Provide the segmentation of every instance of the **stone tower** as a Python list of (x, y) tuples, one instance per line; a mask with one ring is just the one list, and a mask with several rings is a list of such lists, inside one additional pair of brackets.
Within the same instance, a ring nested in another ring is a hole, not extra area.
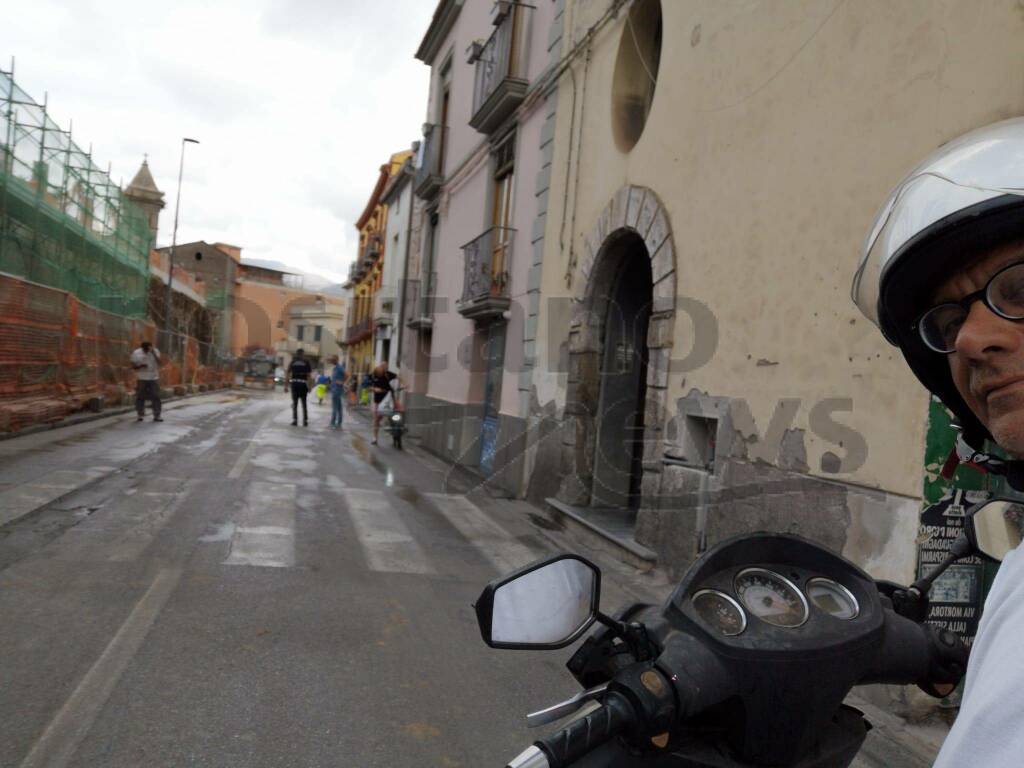
[(125, 197), (139, 207), (147, 217), (153, 240), (152, 247), (156, 247), (156, 239), (158, 228), (158, 222), (160, 211), (165, 207), (164, 194), (157, 188), (148, 166), (148, 160), (144, 159), (143, 163), (124, 193)]

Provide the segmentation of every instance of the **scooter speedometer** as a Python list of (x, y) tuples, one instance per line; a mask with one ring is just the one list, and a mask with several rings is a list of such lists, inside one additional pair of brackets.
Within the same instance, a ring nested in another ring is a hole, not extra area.
[(802, 626), (810, 616), (807, 602), (800, 590), (789, 580), (777, 573), (763, 568), (747, 568), (737, 574), (735, 580), (735, 590), (745, 608), (760, 619), (775, 626), (792, 628)]

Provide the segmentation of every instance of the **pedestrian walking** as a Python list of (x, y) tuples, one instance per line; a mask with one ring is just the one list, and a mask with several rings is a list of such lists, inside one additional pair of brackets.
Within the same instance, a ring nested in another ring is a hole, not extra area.
[(149, 341), (143, 341), (140, 346), (131, 353), (130, 360), (132, 367), (136, 372), (136, 401), (137, 421), (143, 422), (145, 414), (145, 403), (148, 398), (151, 403), (154, 422), (162, 422), (161, 414), (162, 406), (160, 397), (159, 376), (159, 368), (162, 362), (159, 352)]
[(308, 426), (307, 398), (309, 391), (309, 384), (312, 371), (311, 364), (304, 358), (304, 350), (297, 349), (288, 370), (288, 378), (291, 388), (292, 410), (292, 426), (297, 425), (298, 404), (301, 400), (303, 416), (303, 426)]
[(318, 399), (318, 405), (322, 405), (323, 401), (327, 394), (331, 379), (322, 369), (320, 371), (316, 381), (316, 395)]
[(370, 374), (368, 384), (373, 396), (372, 408), (373, 422), (372, 431), (373, 435), (372, 444), (377, 445), (380, 424), (382, 417), (381, 406), (390, 394), (395, 410), (400, 409), (392, 388), (392, 382), (398, 378), (397, 374), (388, 370), (386, 361), (380, 361)]
[(343, 399), (345, 392), (346, 369), (337, 356), (333, 356), (329, 359), (333, 364), (330, 376), (330, 385), (332, 412), (331, 421), (331, 427), (335, 429), (340, 429), (342, 425), (343, 409)]

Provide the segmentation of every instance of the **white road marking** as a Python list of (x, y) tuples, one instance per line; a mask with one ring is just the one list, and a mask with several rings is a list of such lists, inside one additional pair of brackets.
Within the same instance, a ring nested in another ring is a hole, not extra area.
[(373, 571), (418, 574), (431, 574), (435, 571), (426, 555), (383, 492), (352, 489), (344, 489), (341, 494), (345, 499), (368, 565)]
[(248, 463), (255, 449), (257, 444), (251, 441), (241, 453), (228, 473), (228, 479), (236, 479), (240, 477)]
[(290, 567), (295, 565), (295, 524), (296, 484), (253, 482), (249, 487), (245, 507), (238, 517), (228, 558), (224, 561), (224, 565), (244, 565), (266, 567)]
[(516, 540), (512, 534), (489, 517), (465, 496), (434, 493), (423, 494), (432, 501), (436, 509), (501, 573), (506, 573), (517, 569), (538, 559), (541, 555)]
[(186, 482), (179, 492), (173, 496), (166, 494), (146, 494), (158, 502), (156, 508), (149, 511), (148, 515), (137, 520), (131, 519), (127, 520), (133, 525), (109, 546), (115, 550), (107, 559), (121, 562), (133, 560), (140, 556), (170, 519), (190, 496), (197, 482), (191, 480)]
[(21, 768), (62, 768), (69, 763), (80, 743), (84, 739), (130, 661), (138, 651), (158, 615), (175, 589), (182, 575), (180, 567), (161, 570), (108, 645), (55, 716), (21, 764)]
[(250, 440), (249, 443), (236, 460), (228, 474), (228, 479), (237, 479), (241, 476), (251, 459), (253, 453), (258, 444), (256, 436), (261, 434), (270, 424), (273, 421), (274, 413), (265, 418)]

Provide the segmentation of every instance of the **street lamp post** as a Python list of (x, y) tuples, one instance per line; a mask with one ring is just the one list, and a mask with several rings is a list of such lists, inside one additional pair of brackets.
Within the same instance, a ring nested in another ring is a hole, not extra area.
[(199, 141), (191, 138), (182, 138), (178, 181), (172, 237), (172, 241), (169, 258), (167, 289), (165, 307), (165, 329), (170, 335), (171, 329), (172, 285), (178, 223), (182, 181), (185, 144), (190, 143), (199, 144)]

